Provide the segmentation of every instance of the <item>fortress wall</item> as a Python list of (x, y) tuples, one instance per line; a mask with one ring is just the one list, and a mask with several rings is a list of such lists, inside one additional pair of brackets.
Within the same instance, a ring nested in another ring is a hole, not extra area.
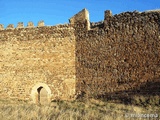
[(81, 30), (81, 28), (85, 29), (86, 30), (90, 30), (90, 24), (89, 17), (89, 13), (87, 9), (84, 9), (82, 10), (69, 19), (70, 25), (72, 25), (75, 29), (79, 30), (77, 29)]
[(69, 99), (74, 94), (75, 88), (75, 43), (74, 30), (71, 26), (67, 25), (61, 25), (57, 26), (49, 26), (30, 28), (21, 28), (2, 30), (0, 32), (0, 91), (0, 98), (16, 98), (26, 100), (31, 99), (30, 95), (33, 87), (40, 83), (46, 83), (51, 90), (51, 99)]
[(88, 11), (84, 9), (70, 19), (70, 24), (54, 26), (45, 26), (43, 21), (38, 22), (38, 27), (35, 27), (31, 21), (25, 29), (23, 23), (19, 23), (15, 29), (11, 23), (5, 30), (1, 24), (0, 27), (0, 98), (16, 98), (26, 100), (37, 97), (33, 94), (38, 93), (38, 88), (42, 87), (46, 89), (50, 100), (57, 99), (71, 99), (74, 97), (75, 91), (79, 94), (79, 90), (89, 96), (99, 97), (108, 96), (114, 97), (116, 96), (124, 98), (125, 95), (128, 99), (130, 95), (160, 95), (160, 36), (160, 11), (149, 11), (140, 13), (136, 11), (132, 12), (127, 12), (112, 16), (111, 11), (105, 11), (104, 21), (90, 24)]
[(140, 13), (135, 11), (133, 12), (127, 12), (112, 16), (110, 12), (106, 12), (106, 14), (104, 22), (100, 29), (92, 29), (87, 31), (81, 27), (76, 29), (76, 79), (77, 77), (76, 90), (77, 92), (81, 91), (90, 95), (99, 96), (105, 96), (109, 95), (112, 96), (117, 95), (124, 98), (123, 95), (141, 95), (139, 94), (148, 95), (160, 95), (160, 90), (159, 92), (160, 84), (160, 35), (160, 11), (154, 11)]

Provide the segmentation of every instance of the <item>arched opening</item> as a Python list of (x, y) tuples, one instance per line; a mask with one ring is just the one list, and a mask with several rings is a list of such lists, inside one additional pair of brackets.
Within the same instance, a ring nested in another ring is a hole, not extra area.
[(45, 88), (41, 87), (40, 86), (37, 90), (38, 94), (38, 101), (40, 104), (44, 104), (48, 103), (48, 93)]
[(31, 93), (31, 97), (34, 103), (47, 104), (52, 100), (50, 100), (51, 98), (51, 91), (49, 87), (47, 87), (49, 86), (43, 83), (39, 83), (35, 85), (32, 89)]

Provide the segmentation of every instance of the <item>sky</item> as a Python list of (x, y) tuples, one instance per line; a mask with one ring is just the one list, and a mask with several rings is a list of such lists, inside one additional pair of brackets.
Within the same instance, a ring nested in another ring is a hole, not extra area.
[(64, 24), (69, 22), (69, 18), (70, 18), (84, 8), (85, 8), (89, 11), (90, 15), (89, 14), (91, 23), (92, 22), (96, 22), (101, 21), (104, 19), (104, 11), (107, 10), (111, 10), (113, 15), (118, 14), (124, 12), (138, 10), (136, 11), (142, 12), (147, 10), (151, 10), (160, 9), (160, 0), (0, 0), (0, 24), (3, 24), (5, 28), (10, 24), (14, 24), (15, 28), (16, 27), (18, 22), (23, 22), (25, 27), (29, 21), (32, 21), (36, 27), (39, 21), (44, 20), (45, 24), (50, 26), (51, 25), (53, 26), (57, 24)]

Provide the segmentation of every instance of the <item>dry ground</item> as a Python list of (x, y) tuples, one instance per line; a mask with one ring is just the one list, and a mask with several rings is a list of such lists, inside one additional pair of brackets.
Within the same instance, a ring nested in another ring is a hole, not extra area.
[(73, 102), (65, 101), (55, 101), (51, 103), (48, 105), (38, 105), (32, 104), (22, 101), (12, 101), (0, 100), (0, 120), (133, 120), (138, 119), (138, 120), (142, 119), (142, 120), (146, 119), (149, 120), (151, 119), (156, 120), (160, 120), (159, 116), (157, 117), (144, 118), (134, 117), (130, 117), (132, 113), (137, 115), (140, 114), (159, 114), (160, 116), (160, 111), (159, 106), (150, 106), (150, 105), (143, 107), (132, 105), (126, 105), (118, 103), (100, 101), (100, 100), (91, 99), (89, 100), (84, 102), (80, 101), (71, 101)]

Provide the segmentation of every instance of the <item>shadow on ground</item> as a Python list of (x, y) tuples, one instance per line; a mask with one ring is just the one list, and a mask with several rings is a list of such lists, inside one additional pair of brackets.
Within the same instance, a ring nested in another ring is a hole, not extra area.
[[(116, 92), (108, 93), (101, 95), (100, 94), (94, 95), (95, 100), (96, 99), (100, 99), (104, 101), (111, 101), (117, 103), (129, 104), (132, 105), (145, 106), (149, 105), (158, 106), (160, 105), (160, 77), (159, 79), (155, 79), (148, 82), (142, 84), (136, 88), (135, 88), (131, 90), (118, 91)], [(81, 97), (80, 95), (79, 99), (87, 99), (86, 96), (87, 96), (86, 94), (82, 92)]]

